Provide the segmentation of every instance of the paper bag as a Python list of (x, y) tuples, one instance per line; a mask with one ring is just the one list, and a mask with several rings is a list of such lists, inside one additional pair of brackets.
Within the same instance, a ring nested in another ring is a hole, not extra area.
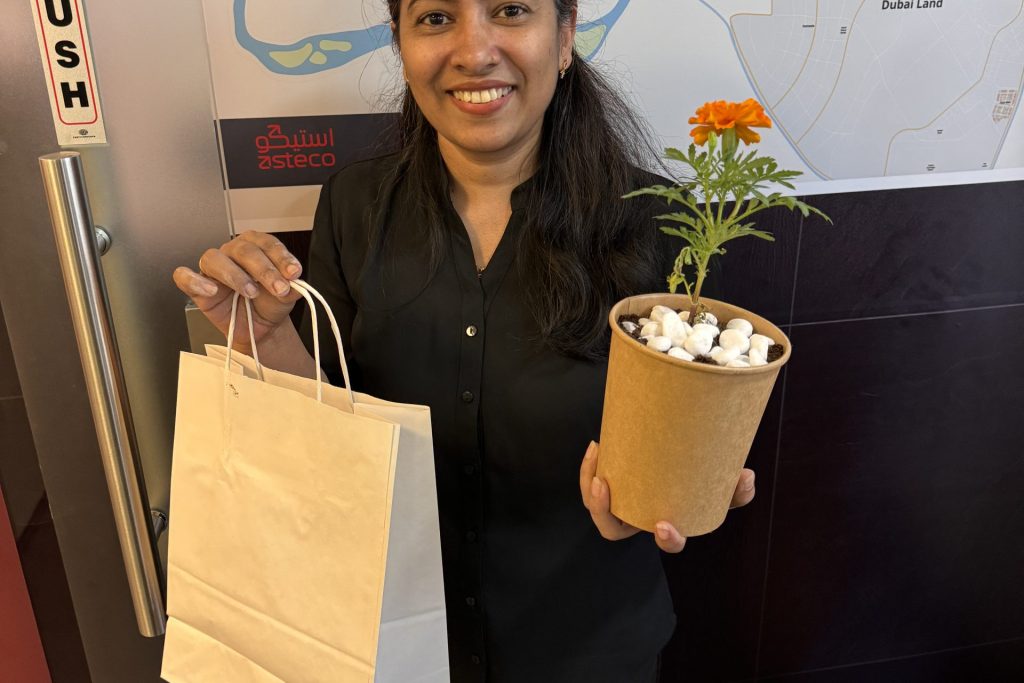
[[(168, 583), (168, 621), (162, 676), (172, 683), (200, 683), (208, 681), (355, 681), (440, 683), (449, 680), (446, 629), (429, 408), (389, 403), (347, 390), (263, 368), (257, 360), (220, 347), (208, 347), (208, 357), (182, 353), (171, 493)], [(295, 286), (314, 307), (303, 282)], [(318, 335), (314, 332), (316, 362), (319, 369)], [(339, 347), (342, 340), (328, 311)]]

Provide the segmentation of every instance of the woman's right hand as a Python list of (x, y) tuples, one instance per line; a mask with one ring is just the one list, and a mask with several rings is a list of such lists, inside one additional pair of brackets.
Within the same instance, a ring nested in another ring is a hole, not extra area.
[[(178, 288), (192, 298), (196, 305), (223, 334), (227, 336), (233, 293), (238, 292), (252, 301), (254, 312), (253, 318), (255, 339), (259, 342), (285, 324), (290, 324), (289, 315), (296, 301), (301, 295), (291, 289), (288, 281), (300, 277), (302, 267), (300, 263), (278, 239), (266, 233), (247, 231), (222, 245), (219, 249), (208, 249), (198, 260), (198, 273), (185, 266), (179, 267), (173, 272), (173, 279)], [(236, 334), (236, 347), (250, 352), (248, 335)], [(244, 330), (246, 324), (244, 307), (239, 307), (236, 326)]]

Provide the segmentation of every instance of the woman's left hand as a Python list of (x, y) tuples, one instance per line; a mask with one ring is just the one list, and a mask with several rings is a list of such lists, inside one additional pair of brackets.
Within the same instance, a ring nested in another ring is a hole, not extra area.
[[(641, 530), (619, 519), (610, 512), (610, 495), (607, 483), (596, 476), (599, 445), (592, 441), (582, 462), (580, 473), (580, 487), (583, 501), (602, 537), (609, 540), (621, 540), (635, 535)], [(656, 523), (657, 530), (654, 536), (657, 544), (664, 552), (677, 553), (683, 549), (686, 540), (667, 520)], [(755, 497), (754, 472), (749, 469), (743, 468), (731, 502), (730, 509), (746, 505)]]

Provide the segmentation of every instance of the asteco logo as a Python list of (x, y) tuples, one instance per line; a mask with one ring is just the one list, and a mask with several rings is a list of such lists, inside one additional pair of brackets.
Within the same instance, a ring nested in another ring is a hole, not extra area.
[(290, 135), (283, 133), (281, 124), (268, 124), (266, 134), (256, 136), (254, 140), (260, 170), (315, 168), (329, 168), (335, 166), (336, 158), (332, 151), (334, 146), (333, 128), (328, 128), (326, 132), (315, 133), (302, 129)]

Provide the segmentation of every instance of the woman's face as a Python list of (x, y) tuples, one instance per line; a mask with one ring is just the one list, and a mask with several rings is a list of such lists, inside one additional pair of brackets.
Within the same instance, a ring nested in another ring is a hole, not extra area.
[(400, 52), (410, 90), (425, 117), (436, 128), (442, 145), (451, 145), (470, 155), (512, 152), (539, 139), (544, 113), (553, 96), (561, 65), (569, 63), (575, 30), (575, 15), (568, 25), (559, 26), (554, 0), (402, 0), (398, 31)]

